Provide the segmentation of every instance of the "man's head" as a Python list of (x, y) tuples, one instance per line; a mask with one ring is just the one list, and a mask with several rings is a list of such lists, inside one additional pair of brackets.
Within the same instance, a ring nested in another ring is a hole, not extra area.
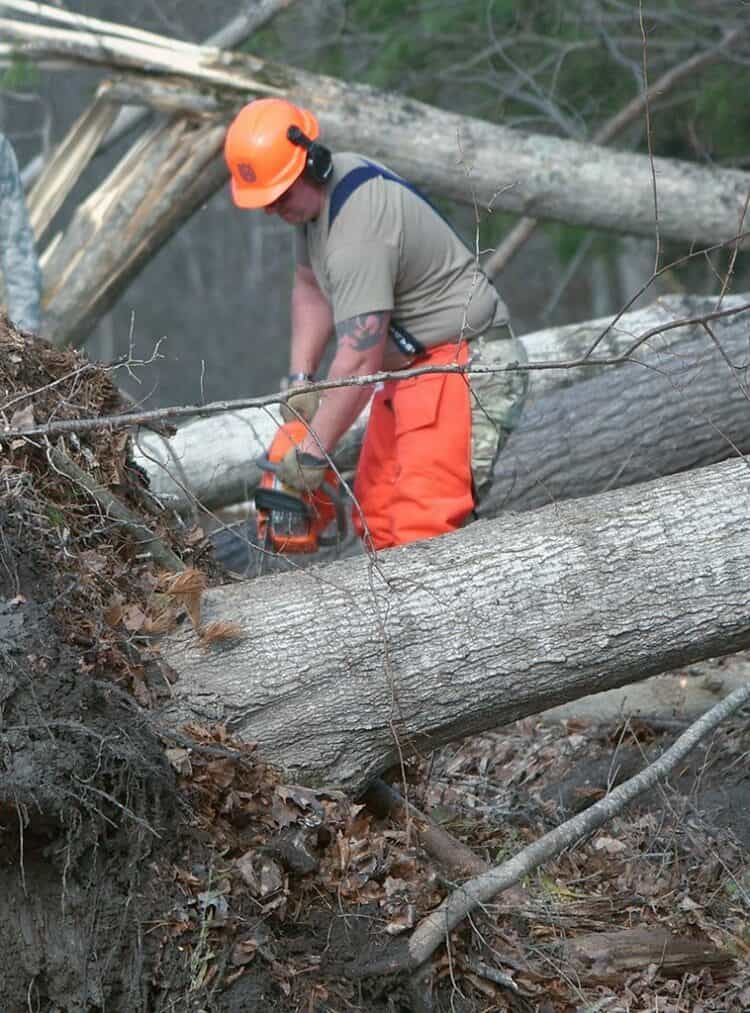
[(244, 208), (265, 208), (268, 213), (277, 213), (290, 224), (299, 224), (318, 217), (324, 198), (323, 186), (332, 173), (331, 151), (316, 142), (320, 130), (314, 114), (283, 99), (267, 98), (256, 100), (245, 106), (231, 123), (226, 136), (224, 149), (226, 162), (230, 170), (232, 195), (236, 206)]

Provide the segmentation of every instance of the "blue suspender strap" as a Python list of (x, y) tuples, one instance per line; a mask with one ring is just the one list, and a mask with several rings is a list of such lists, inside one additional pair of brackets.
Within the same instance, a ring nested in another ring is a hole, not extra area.
[[(343, 206), (351, 195), (362, 185), (371, 179), (379, 177), (389, 181), (395, 182), (409, 190), (426, 203), (442, 218), (439, 212), (429, 200), (417, 187), (400, 177), (366, 160), (363, 165), (351, 170), (339, 180), (332, 193), (329, 206), (329, 219), (328, 223), (329, 231)], [(451, 228), (450, 223), (446, 222)]]
[[(366, 160), (363, 165), (351, 170), (341, 178), (333, 190), (330, 198), (328, 226), (329, 232), (336, 218), (349, 197), (362, 185), (371, 179), (380, 178), (397, 183), (409, 190), (431, 207), (456, 234), (451, 224), (445, 219), (424, 194), (406, 180)], [(404, 356), (412, 356), (425, 353), (425, 348), (406, 328), (391, 319), (389, 335)]]

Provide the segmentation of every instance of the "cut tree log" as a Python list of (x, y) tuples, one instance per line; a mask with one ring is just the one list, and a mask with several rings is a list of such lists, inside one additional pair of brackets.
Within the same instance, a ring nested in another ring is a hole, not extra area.
[(162, 718), (174, 726), (186, 721), (223, 722), (234, 734), (257, 741), (262, 755), (282, 769), (287, 780), (360, 790), (403, 755), (429, 751), (445, 743), (591, 693), (626, 684), (694, 661), (750, 647), (746, 594), (746, 563), (750, 540), (750, 474), (744, 459), (499, 520), (479, 522), (454, 534), (296, 574), (281, 574), (206, 592), (204, 618), (241, 624), (245, 640), (206, 651), (188, 629), (172, 634), (162, 642), (163, 657), (180, 675)]
[[(635, 361), (648, 363), (615, 368), (604, 363), (624, 354), (637, 341), (653, 330), (715, 310), (717, 300), (703, 297), (665, 297), (643, 309), (623, 315), (611, 328), (612, 317), (542, 330), (521, 337), (531, 363), (569, 363), (581, 360), (600, 338), (588, 364), (532, 371), (531, 397), (523, 420), (498, 462), (495, 481), (482, 509), (483, 516), (492, 516), (501, 508), (519, 510), (571, 495), (580, 496), (725, 459), (734, 452), (733, 445), (748, 449), (750, 416), (744, 409), (743, 387), (748, 311), (712, 323), (717, 338), (738, 367), (734, 377), (705, 330), (697, 325), (662, 332), (633, 353)], [(275, 411), (248, 409), (189, 422), (170, 441), (143, 429), (136, 438), (135, 458), (148, 474), (153, 492), (172, 508), (184, 513), (200, 505), (210, 510), (251, 499), (261, 473), (254, 462), (270, 443), (279, 423)], [(334, 457), (339, 470), (350, 472), (356, 463), (366, 422), (365, 414), (340, 444)], [(750, 293), (724, 298), (723, 309), (739, 308), (750, 304)]]

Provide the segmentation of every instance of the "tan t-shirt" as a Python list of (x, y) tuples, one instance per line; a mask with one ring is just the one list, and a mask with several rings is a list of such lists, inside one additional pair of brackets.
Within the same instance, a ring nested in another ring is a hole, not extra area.
[(337, 323), (368, 312), (389, 310), (394, 321), (428, 347), (462, 336), (468, 338), (508, 319), (507, 310), (496, 290), (477, 265), (475, 257), (435, 209), (401, 183), (379, 177), (369, 179), (351, 193), (329, 229), (330, 196), (339, 180), (351, 170), (364, 164), (364, 157), (351, 153), (334, 154), (334, 170), (320, 217), (297, 230), (297, 262), (312, 268), (319, 285), (331, 303), (334, 319)]

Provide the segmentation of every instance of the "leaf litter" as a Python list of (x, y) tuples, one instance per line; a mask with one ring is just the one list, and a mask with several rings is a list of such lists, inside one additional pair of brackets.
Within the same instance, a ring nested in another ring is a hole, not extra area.
[[(131, 906), (115, 940), (108, 938), (102, 920), (98, 949), (122, 956), (123, 976), (139, 966), (139, 981), (114, 986), (118, 961), (110, 961), (108, 1009), (313, 1011), (417, 1009), (414, 988), (402, 980), (354, 980), (345, 973), (352, 961), (408, 934), (455, 886), (453, 874), (418, 846), (411, 827), (377, 817), (359, 801), (339, 792), (282, 783), (270, 757), (260, 757), (253, 743), (237, 742), (223, 726), (186, 725), (179, 737), (162, 733), (155, 716), (177, 675), (159, 658), (157, 635), (186, 620), (205, 646), (244, 634), (232, 624), (202, 624), (201, 596), (222, 575), (199, 528), (186, 526), (150, 500), (146, 481), (130, 460), (128, 435), (104, 430), (56, 440), (57, 449), (122, 501), (186, 563), (184, 573), (168, 573), (143, 554), (137, 538), (52, 465), (45, 440), (16, 439), (0, 460), (0, 507), (3, 517), (2, 638), (16, 636), (12, 621), (45, 603), (53, 644), (26, 634), (0, 656), (8, 662), (0, 689), (5, 712), (0, 810), (4, 836), (18, 838), (16, 811), (30, 840), (43, 840), (71, 896), (78, 866), (96, 849), (119, 904)], [(439, 1010), (737, 1012), (750, 1007), (750, 874), (747, 859), (750, 838), (719, 803), (716, 794), (729, 789), (734, 807), (749, 802), (745, 772), (750, 739), (745, 721), (722, 727), (679, 777), (481, 911), (455, 931), (421, 982), (423, 1008)], [(390, 773), (390, 779), (419, 808), (492, 865), (504, 860), (578, 809), (583, 808), (669, 743), (671, 735), (646, 723), (625, 725), (525, 720), (496, 732), (466, 739)], [(19, 336), (6, 322), (0, 326), (0, 426), (26, 426), (60, 418), (95, 417), (125, 409), (109, 372), (87, 362), (83, 354)], [(52, 778), (49, 792), (21, 778), (19, 757), (36, 757), (34, 695), (47, 701), (48, 733), (67, 765)], [(55, 985), (54, 975), (9, 978), (8, 988), (29, 989), (39, 1008), (76, 1009), (83, 984), (69, 970), (68, 985)], [(120, 724), (92, 723), (78, 702), (104, 685), (115, 690)], [(120, 745), (70, 753), (74, 725)], [(35, 876), (34, 849), (27, 847), (22, 865), (28, 882)], [(14, 666), (21, 655), (34, 680), (32, 694)], [(131, 871), (120, 883), (123, 848)], [(65, 700), (58, 693), (64, 659)]]

